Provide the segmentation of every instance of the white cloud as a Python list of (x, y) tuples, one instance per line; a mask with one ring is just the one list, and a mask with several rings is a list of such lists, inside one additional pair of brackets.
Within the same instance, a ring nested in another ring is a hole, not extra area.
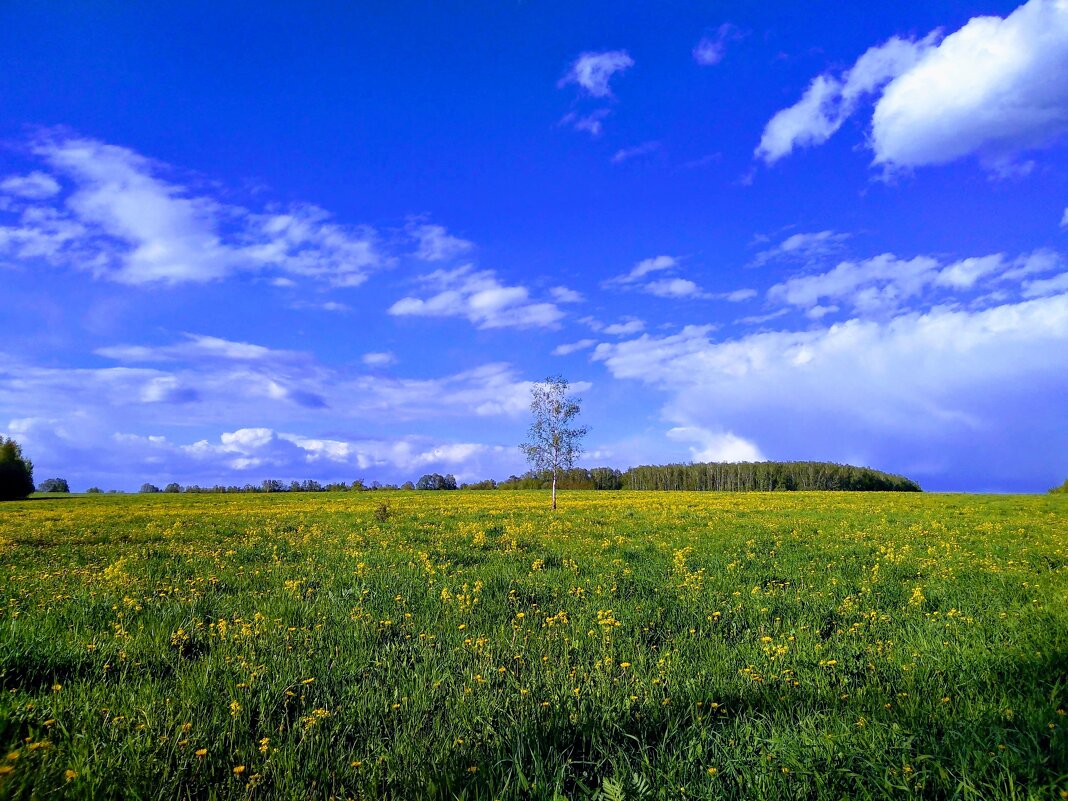
[(1000, 254), (989, 255), (991, 256), (966, 258), (956, 262), (942, 269), (934, 280), (936, 285), (958, 289), (970, 289), (981, 279), (1004, 270), (1004, 257)]
[(838, 310), (838, 306), (822, 306), (823, 301), (833, 301), (850, 305), (854, 311), (864, 314), (894, 312), (912, 298), (921, 298), (925, 305), (940, 301), (939, 291), (968, 291), (985, 281), (1014, 279), (1037, 272), (1048, 272), (1062, 265), (1061, 257), (1050, 251), (1038, 251), (1010, 260), (999, 254), (968, 258), (945, 264), (930, 256), (919, 256), (906, 260), (889, 253), (859, 261), (843, 261), (831, 270), (823, 273), (796, 277), (775, 285), (768, 290), (768, 298), (773, 302), (809, 310), (809, 315), (817, 317)]
[(24, 176), (12, 175), (0, 182), (0, 192), (31, 200), (39, 200), (51, 197), (60, 192), (60, 185), (51, 175), (38, 171), (34, 171)]
[(553, 349), (552, 355), (559, 356), (565, 356), (583, 350), (590, 348), (597, 344), (597, 340), (593, 339), (584, 339), (571, 343), (562, 344)]
[(711, 66), (720, 62), (725, 55), (727, 45), (730, 41), (740, 39), (741, 35), (737, 28), (728, 22), (718, 28), (715, 35), (702, 37), (693, 50), (693, 59), (702, 66)]
[(1066, 207), (1060, 223), (1061, 227), (1068, 227), (1068, 207)]
[(922, 256), (909, 260), (902, 260), (890, 253), (857, 262), (842, 262), (830, 271), (820, 274), (797, 277), (775, 285), (768, 292), (768, 298), (774, 302), (808, 309), (827, 299), (849, 299), (855, 307), (863, 307), (870, 310), (883, 306), (894, 308), (907, 299), (916, 296), (935, 279), (939, 264), (934, 258)]
[(630, 317), (625, 317), (622, 321), (608, 325), (603, 328), (603, 333), (616, 336), (624, 336), (640, 332), (645, 328), (644, 322), (638, 318)]
[[(325, 366), (308, 354), (207, 337), (187, 336), (184, 340), (163, 346), (122, 345), (96, 350), (97, 355), (120, 362), (121, 366), (70, 369), (35, 366), (0, 354), (0, 418), (32, 408), (38, 416), (60, 418), (78, 409), (121, 430), (142, 429), (168, 419), (181, 426), (226, 426), (234, 420), (254, 420), (268, 426), (291, 425), (299, 421), (327, 424), (340, 420), (358, 420), (365, 423), (451, 419), (462, 420), (524, 414), (529, 404), (529, 382), (521, 380), (508, 364), (494, 363), (434, 378), (403, 378), (373, 370), (369, 372)], [(176, 404), (173, 415), (160, 414), (160, 404)]]
[(655, 152), (660, 148), (660, 143), (656, 141), (649, 141), (633, 147), (620, 149), (615, 152), (611, 159), (612, 164), (618, 164), (628, 160)]
[(584, 301), (584, 296), (579, 292), (563, 286), (557, 286), (550, 289), (550, 295), (557, 303), (579, 303)]
[(770, 164), (790, 154), (795, 147), (818, 145), (830, 138), (856, 109), (860, 100), (915, 65), (934, 44), (938, 35), (934, 33), (919, 42), (895, 37), (865, 52), (841, 78), (827, 74), (816, 76), (798, 103), (777, 113), (767, 124), (755, 155)]
[(757, 296), (756, 290), (748, 288), (741, 289), (722, 294), (721, 298), (733, 303), (743, 302)]
[(97, 348), (95, 354), (123, 362), (160, 362), (182, 360), (217, 359), (256, 362), (270, 361), (275, 362), (300, 362), (309, 359), (308, 355), (295, 351), (273, 349), (250, 343), (234, 341), (212, 336), (185, 333), (185, 340), (170, 345), (154, 347), (138, 345), (134, 346), (124, 345)]
[(132, 490), (146, 480), (159, 484), (174, 480), (187, 484), (260, 484), (264, 479), (298, 480), (312, 478), (325, 482), (359, 479), (395, 481), (416, 480), (421, 472), (453, 472), (461, 481), (503, 475), (518, 468), (520, 457), (515, 447), (471, 442), (452, 442), (412, 435), (388, 439), (351, 437), (341, 438), (291, 433), (267, 427), (249, 427), (223, 431), (218, 437), (185, 443), (166, 436), (92, 431), (89, 437), (74, 436), (60, 421), (41, 418), (13, 419), (8, 428), (37, 453), (37, 463), (67, 477), (78, 490), (91, 484)]
[(611, 114), (610, 109), (599, 109), (586, 114), (579, 114), (575, 112), (570, 112), (562, 117), (558, 124), (571, 127), (575, 130), (589, 133), (594, 139), (603, 133), (603, 120)]
[(694, 298), (707, 297), (706, 293), (695, 283), (687, 279), (677, 278), (666, 278), (644, 284), (641, 289), (647, 293), (658, 297), (669, 298)]
[(1062, 273), (1048, 279), (1042, 279), (1025, 282), (1023, 289), (1023, 296), (1030, 298), (1039, 297), (1061, 293), (1068, 292), (1068, 273)]
[(475, 271), (468, 265), (452, 270), (439, 270), (423, 278), (424, 283), (440, 291), (426, 298), (406, 297), (394, 303), (387, 312), (395, 316), (413, 316), (464, 317), (480, 328), (506, 328), (554, 327), (564, 315), (554, 303), (529, 301), (529, 292), (525, 287), (502, 285), (492, 270)]
[[(106, 350), (119, 358), (159, 363), (150, 367), (57, 368), (35, 365), (0, 353), (0, 429), (17, 437), (42, 473), (64, 476), (80, 486), (135, 488), (143, 482), (256, 483), (265, 478), (370, 479), (402, 481), (446, 465), (459, 476), (500, 477), (522, 469), (522, 460), (508, 433), (500, 447), (489, 432), (498, 417), (505, 432), (528, 412), (531, 385), (506, 364), (491, 364), (434, 378), (407, 378), (328, 367), (308, 356), (295, 361), (284, 351), (247, 349), (186, 338), (172, 347), (129, 346)], [(476, 439), (466, 439), (458, 430), (451, 442), (435, 434), (444, 425), (470, 428)]]
[(558, 83), (558, 88), (573, 83), (578, 85), (593, 97), (604, 98), (612, 96), (610, 81), (615, 74), (623, 72), (634, 65), (634, 61), (625, 50), (600, 52), (584, 52), (574, 61), (566, 75)]
[(1052, 77), (1068, 74), (1068, 4), (1063, 0), (1029, 0), (1004, 18), (979, 15), (942, 39), (938, 30), (919, 42), (895, 38), (866, 52), (844, 76), (819, 75), (796, 105), (780, 112), (769, 122), (755, 154), (769, 164), (789, 154), (795, 147), (821, 144), (837, 131), (866, 95), (878, 94), (873, 111), (869, 143), (874, 153), (873, 163), (892, 168), (908, 168), (945, 163), (973, 155), (999, 175), (1025, 175), (1033, 165), (1014, 163), (1021, 152), (1050, 145), (1068, 133), (1068, 82)]
[(666, 255), (660, 255), (655, 257), (648, 258), (637, 262), (631, 270), (627, 273), (608, 280), (605, 285), (618, 284), (631, 284), (654, 272), (670, 270), (676, 267), (678, 263), (676, 258)]
[(655, 273), (672, 273), (679, 265), (677, 258), (666, 255), (660, 255), (639, 261), (629, 272), (604, 281), (603, 286), (633, 289), (662, 298), (709, 298), (714, 296), (707, 293), (691, 280), (675, 276), (659, 278), (651, 281), (643, 280)]
[(86, 270), (99, 277), (127, 284), (171, 284), (217, 280), (239, 272), (267, 272), (277, 278), (303, 276), (342, 286), (356, 286), (389, 260), (378, 252), (377, 236), (372, 229), (337, 225), (324, 210), (306, 204), (283, 211), (257, 212), (221, 201), (163, 177), (174, 170), (127, 149), (89, 139), (49, 133), (32, 143), (31, 151), (74, 186), (65, 197), (53, 191), (45, 176), (19, 182), (24, 200), (12, 225), (0, 225), (0, 255), (20, 263), (41, 261), (60, 267)]
[(818, 232), (793, 234), (777, 244), (757, 253), (750, 266), (758, 267), (776, 261), (793, 261), (810, 264), (829, 258), (843, 251), (845, 241), (851, 238), (849, 234), (826, 230)]
[(1068, 4), (1062, 0), (1030, 0), (1003, 19), (995, 16), (975, 17), (929, 52), (917, 64), (893, 80), (875, 106), (872, 123), (872, 144), (876, 163), (908, 167), (945, 163), (974, 153), (990, 162), (1009, 160), (1019, 151), (1045, 145), (1068, 131), (1068, 81), (1056, 76), (1068, 75)]
[(470, 251), (474, 246), (472, 242), (451, 235), (444, 226), (436, 224), (418, 224), (409, 226), (409, 233), (417, 240), (416, 258), (430, 262), (450, 259)]
[(975, 312), (939, 307), (925, 313), (909, 312), (883, 320), (854, 320), (807, 330), (761, 332), (731, 340), (714, 341), (711, 327), (689, 327), (675, 335), (599, 344), (593, 354), (618, 379), (637, 380), (667, 394), (662, 416), (679, 427), (727, 433), (759, 446), (762, 455), (775, 459), (821, 459), (866, 464), (940, 482), (943, 488), (971, 486), (1038, 490), (1062, 469), (1068, 434), (1063, 425), (1063, 398), (1068, 389), (1068, 375), (1053, 354), (1068, 352), (1068, 293), (1006, 304)]
[(697, 426), (681, 426), (670, 429), (665, 433), (668, 438), (675, 441), (696, 443), (689, 448), (694, 462), (747, 462), (766, 461), (760, 450), (754, 443), (730, 432), (718, 431), (709, 431)]
[(1013, 281), (1033, 275), (1050, 272), (1060, 269), (1064, 264), (1064, 259), (1058, 252), (1050, 249), (1041, 248), (1026, 254), (1022, 255), (1013, 261), (1011, 265), (1000, 276), (1000, 280)]
[(372, 367), (385, 367), (396, 363), (397, 361), (395, 354), (389, 351), (383, 352), (371, 352), (364, 354), (361, 360), (363, 364)]

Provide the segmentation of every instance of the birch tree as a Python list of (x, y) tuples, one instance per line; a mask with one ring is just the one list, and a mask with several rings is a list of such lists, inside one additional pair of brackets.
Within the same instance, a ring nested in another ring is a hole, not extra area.
[(561, 470), (572, 469), (575, 459), (582, 454), (581, 441), (588, 431), (587, 427), (578, 427), (571, 425), (580, 412), (580, 399), (568, 394), (569, 382), (562, 377), (556, 375), (532, 386), (530, 407), (533, 420), (528, 432), (528, 441), (519, 446), (534, 470), (552, 472), (552, 510), (557, 508), (556, 492), (558, 476)]

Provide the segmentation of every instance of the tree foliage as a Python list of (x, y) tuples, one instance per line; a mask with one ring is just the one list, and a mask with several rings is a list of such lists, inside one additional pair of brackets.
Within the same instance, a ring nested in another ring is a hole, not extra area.
[(1064, 480), (1066, 481), (1062, 484), (1049, 490), (1050, 494), (1068, 494), (1068, 480)]
[(623, 474), (623, 488), (640, 490), (745, 491), (807, 491), (830, 490), (853, 491), (922, 491), (918, 483), (899, 475), (890, 474), (868, 468), (820, 462), (755, 462), (751, 463), (704, 463), (633, 467)]
[(0, 435), (0, 500), (12, 500), (26, 498), (34, 491), (34, 486), (32, 473), (33, 467), (31, 461), (23, 457), (21, 447), (14, 439), (6, 439)]
[(415, 489), (422, 490), (457, 490), (457, 484), (455, 477), (451, 474), (443, 476), (436, 473), (422, 475), (415, 485)]
[(51, 478), (43, 481), (37, 486), (37, 491), (43, 493), (70, 493), (70, 488), (68, 483), (65, 479), (59, 478)]
[(572, 469), (575, 459), (582, 454), (581, 439), (589, 432), (586, 427), (572, 426), (573, 422), (580, 412), (581, 399), (568, 394), (569, 382), (561, 376), (555, 376), (532, 386), (530, 407), (533, 420), (528, 431), (528, 441), (519, 446), (535, 471), (552, 473), (552, 508), (557, 509), (556, 491), (560, 471)]

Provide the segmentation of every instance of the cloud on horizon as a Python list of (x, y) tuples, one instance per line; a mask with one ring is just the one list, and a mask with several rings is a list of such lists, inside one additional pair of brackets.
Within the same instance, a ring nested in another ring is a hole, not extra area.
[(1063, 453), (1068, 445), (1068, 432), (1063, 425), (1063, 398), (1068, 391), (1068, 374), (1050, 354), (1068, 351), (1068, 294), (1061, 293), (1037, 299), (1004, 303), (977, 311), (941, 306), (922, 312), (905, 311), (882, 320), (857, 318), (814, 329), (766, 331), (716, 341), (711, 326), (687, 326), (680, 333), (598, 344), (592, 356), (617, 379), (638, 381), (665, 394), (661, 417), (676, 430), (709, 432), (712, 439), (690, 436), (697, 454), (706, 442), (732, 442), (772, 459), (819, 459), (867, 465), (909, 475), (935, 489), (976, 488), (1028, 490), (1051, 483), (1063, 468)]

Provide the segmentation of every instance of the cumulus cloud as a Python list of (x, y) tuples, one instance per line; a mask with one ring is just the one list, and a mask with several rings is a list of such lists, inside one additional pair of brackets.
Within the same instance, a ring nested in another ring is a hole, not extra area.
[(702, 66), (711, 66), (717, 64), (723, 59), (729, 42), (741, 38), (741, 33), (735, 26), (729, 23), (725, 23), (718, 28), (715, 34), (702, 37), (693, 50), (693, 59)]
[(157, 444), (212, 465), (217, 470), (248, 472), (269, 469), (286, 472), (287, 476), (313, 474), (317, 471), (325, 471), (336, 477), (340, 470), (365, 470), (374, 469), (387, 474), (406, 476), (409, 471), (436, 468), (454, 470), (458, 467), (468, 467), (479, 455), (504, 456), (505, 447), (475, 443), (436, 443), (420, 437), (406, 437), (395, 440), (362, 439), (358, 440), (317, 437), (282, 432), (260, 427), (221, 433), (217, 444), (205, 439), (188, 445)]
[(452, 472), (462, 481), (515, 472), (522, 459), (514, 447), (487, 443), (443, 440), (418, 434), (392, 438), (308, 435), (259, 426), (225, 430), (216, 436), (194, 441), (160, 434), (142, 435), (83, 426), (76, 430), (59, 419), (17, 418), (0, 427), (34, 451), (36, 464), (50, 472), (62, 473), (78, 489), (93, 485), (132, 491), (146, 480), (161, 484), (170, 481), (207, 486), (218, 484), (259, 485), (264, 479), (338, 481), (348, 482), (358, 478), (395, 482), (414, 480), (423, 472)]
[(1068, 207), (1066, 207), (1063, 214), (1060, 225), (1063, 227), (1068, 227)]
[(612, 97), (610, 82), (613, 76), (623, 72), (634, 65), (634, 61), (624, 49), (600, 52), (584, 52), (574, 61), (566, 74), (557, 84), (561, 88), (569, 84), (576, 84), (592, 97), (603, 98)]
[(0, 193), (11, 195), (32, 200), (39, 200), (51, 197), (60, 192), (60, 185), (51, 175), (38, 171), (34, 171), (24, 176), (14, 175), (6, 178), (0, 182)]
[(678, 428), (729, 434), (751, 444), (761, 455), (776, 459), (818, 459), (865, 464), (908, 474), (933, 489), (974, 488), (1038, 491), (1061, 475), (1068, 434), (1063, 425), (1063, 399), (1068, 389), (1068, 374), (1051, 354), (1068, 350), (1068, 294), (1062, 292), (1033, 300), (1007, 303), (978, 311), (938, 307), (925, 312), (907, 312), (882, 320), (856, 320), (801, 330), (777, 330), (717, 341), (710, 326), (688, 327), (678, 334), (599, 344), (592, 355), (616, 378), (644, 383), (667, 395), (661, 416)]
[[(493, 363), (433, 378), (403, 378), (380, 371), (388, 354), (375, 354), (361, 369), (329, 367), (307, 354), (192, 335), (168, 345), (120, 345), (99, 349), (96, 355), (119, 364), (99, 367), (65, 368), (40, 366), (0, 354), (0, 423), (29, 409), (42, 418), (69, 418), (74, 409), (117, 430), (146, 430), (168, 420), (172, 425), (222, 427), (240, 419), (268, 426), (307, 424), (325, 425), (352, 419), (362, 424), (454, 420), (520, 416), (528, 408), (530, 383), (521, 379), (509, 364)], [(170, 413), (160, 409), (167, 404), (175, 407)]]
[(895, 38), (866, 52), (843, 76), (826, 73), (815, 78), (797, 104), (776, 114), (767, 125), (755, 155), (771, 164), (799, 147), (822, 144), (854, 113), (865, 96), (878, 95), (873, 108), (869, 143), (874, 153), (873, 163), (892, 168), (909, 168), (946, 163), (972, 155), (999, 172), (1021, 172), (1013, 162), (1021, 152), (1050, 145), (1068, 133), (1068, 82), (1051, 77), (1068, 74), (1068, 4), (1061, 0), (1030, 0), (1004, 18), (993, 16), (974, 17), (958, 30), (942, 38), (939, 30), (918, 41)]
[(394, 353), (387, 351), (383, 352), (370, 352), (363, 355), (361, 359), (362, 363), (371, 367), (385, 367), (396, 363), (397, 359)]
[[(59, 131), (41, 133), (27, 149), (50, 170), (9, 177), (0, 182), (6, 220), (0, 217), (0, 259), (18, 265), (42, 264), (87, 271), (97, 277), (127, 284), (174, 284), (220, 280), (236, 274), (262, 274), (278, 286), (294, 286), (300, 277), (335, 286), (356, 286), (394, 260), (374, 228), (340, 224), (327, 211), (310, 204), (256, 210), (218, 199), (219, 191), (195, 179), (179, 183), (173, 168), (125, 148)], [(449, 234), (442, 225), (414, 222), (407, 227), (408, 240), (415, 242), (415, 257), (429, 261), (445, 260), (470, 250), (472, 243)], [(399, 253), (406, 242), (392, 248)]]
[(872, 144), (876, 164), (910, 167), (943, 163), (974, 154), (993, 162), (1011, 159), (1018, 151), (1046, 145), (1068, 131), (1068, 82), (1053, 76), (1068, 75), (1068, 4), (1062, 0), (1030, 0), (1005, 17), (975, 17), (924, 55), (921, 60), (890, 83), (875, 106), (872, 122)]
[(650, 275), (675, 272), (679, 264), (677, 258), (667, 255), (661, 255), (638, 261), (630, 271), (607, 280), (602, 284), (606, 287), (618, 287), (637, 290), (660, 298), (707, 298), (714, 297), (691, 280), (676, 276), (664, 276), (651, 280), (647, 280)]
[(710, 431), (697, 426), (680, 426), (667, 430), (666, 435), (668, 439), (686, 443), (694, 443), (689, 447), (693, 462), (747, 462), (766, 461), (759, 448), (753, 443), (728, 431)]
[(565, 356), (579, 351), (588, 349), (597, 344), (597, 340), (591, 339), (583, 339), (575, 342), (562, 344), (553, 349), (552, 355), (559, 356)]
[(756, 290), (749, 288), (745, 288), (721, 294), (720, 298), (733, 303), (743, 302), (758, 296)]
[(868, 49), (842, 77), (829, 74), (821, 75), (814, 79), (796, 104), (777, 113), (767, 124), (755, 155), (770, 164), (788, 155), (797, 147), (822, 144), (834, 134), (855, 110), (863, 98), (915, 65), (937, 40), (935, 32), (919, 42), (893, 37), (884, 44)]
[(607, 281), (606, 284), (632, 284), (652, 273), (676, 268), (678, 262), (676, 258), (668, 255), (659, 255), (637, 262), (630, 271)]
[[(431, 378), (402, 378), (378, 369), (394, 359), (388, 351), (365, 354), (361, 365), (327, 366), (310, 355), (191, 333), (170, 344), (121, 345), (100, 349), (95, 355), (118, 365), (74, 368), (43, 366), (0, 353), (0, 431), (18, 437), (41, 471), (62, 475), (83, 486), (135, 487), (145, 480), (187, 483), (258, 483), (265, 478), (370, 479), (401, 482), (431, 470), (475, 478), (498, 477), (522, 469), (522, 458), (512, 442), (516, 420), (528, 414), (531, 384), (508, 364), (492, 363)], [(450, 437), (439, 436), (442, 424), (452, 427)], [(495, 444), (499, 426), (507, 445)], [(589, 383), (575, 382), (575, 390), (589, 389)]]
[(821, 261), (844, 251), (844, 243), (850, 238), (849, 234), (827, 230), (817, 232), (793, 234), (776, 244), (757, 253), (749, 266), (758, 267), (777, 261), (796, 262), (811, 264)]
[(444, 226), (436, 224), (428, 224), (424, 223), (410, 225), (408, 231), (417, 242), (416, 258), (430, 262), (451, 259), (469, 251), (474, 247), (473, 243), (450, 234)]
[(1058, 275), (1047, 279), (1039, 279), (1025, 282), (1023, 288), (1022, 293), (1025, 297), (1032, 298), (1068, 292), (1068, 273), (1062, 273)]
[(768, 297), (772, 302), (806, 309), (812, 317), (822, 317), (844, 305), (861, 314), (894, 312), (918, 298), (927, 306), (946, 301), (944, 292), (969, 291), (984, 281), (1014, 279), (1036, 272), (1048, 272), (1063, 264), (1060, 255), (1050, 251), (1038, 251), (1012, 259), (998, 254), (961, 259), (947, 264), (931, 256), (919, 256), (904, 260), (891, 253), (857, 261), (843, 261), (827, 272), (795, 277), (769, 288)]
[(665, 298), (701, 298), (709, 296), (695, 283), (687, 279), (679, 278), (667, 278), (647, 283), (642, 286), (642, 291), (655, 296)]
[(564, 315), (554, 303), (530, 301), (529, 290), (521, 286), (508, 286), (501, 283), (492, 270), (476, 271), (468, 265), (452, 270), (440, 270), (423, 277), (422, 282), (438, 292), (425, 298), (405, 297), (394, 303), (387, 312), (393, 316), (464, 317), (480, 328), (513, 328), (554, 327)]
[(606, 334), (616, 336), (624, 336), (640, 332), (644, 330), (645, 324), (642, 320), (632, 317), (625, 317), (622, 321), (604, 326), (601, 330)]
[(584, 296), (579, 292), (563, 286), (558, 286), (550, 288), (550, 295), (557, 303), (579, 303), (584, 301)]

